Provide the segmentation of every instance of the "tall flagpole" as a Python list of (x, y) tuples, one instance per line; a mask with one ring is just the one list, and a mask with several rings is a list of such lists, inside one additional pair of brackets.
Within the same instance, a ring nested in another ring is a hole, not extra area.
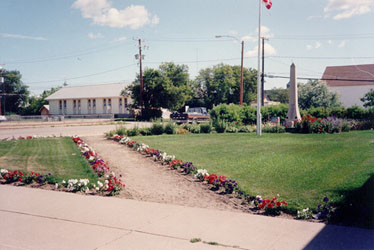
[(262, 0), (259, 0), (259, 18), (258, 37), (258, 61), (257, 88), (257, 135), (261, 136), (262, 135), (262, 131), (261, 127), (262, 123), (261, 112), (261, 98), (262, 100), (261, 94), (261, 90), (260, 71), (260, 67), (261, 47), (261, 16)]

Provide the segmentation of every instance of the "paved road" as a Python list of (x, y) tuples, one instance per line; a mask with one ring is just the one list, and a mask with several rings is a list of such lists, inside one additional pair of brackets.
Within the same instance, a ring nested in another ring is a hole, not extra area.
[[(73, 124), (67, 125), (62, 124), (62, 125), (51, 126), (41, 125), (37, 126), (21, 125), (15, 125), (11, 127), (0, 127), (0, 139), (12, 137), (27, 136), (31, 135), (46, 136), (54, 136), (52, 135), (61, 136), (71, 136), (76, 135), (83, 136), (102, 135), (106, 132), (113, 130), (121, 126), (122, 125), (85, 125)], [(125, 126), (129, 128), (135, 126), (141, 127), (146, 126), (150, 126), (150, 123), (142, 123), (128, 122)]]
[[(312, 223), (301, 221), (239, 213), (187, 207), (105, 197), (90, 196), (28, 188), (0, 185), (0, 249), (39, 249), (101, 250), (118, 249), (141, 250), (220, 249), (289, 249), (374, 249), (374, 230), (369, 230), (347, 227), (329, 226), (319, 223)], [(199, 238), (203, 241), (219, 243), (218, 247), (205, 243), (189, 243), (192, 238)]]

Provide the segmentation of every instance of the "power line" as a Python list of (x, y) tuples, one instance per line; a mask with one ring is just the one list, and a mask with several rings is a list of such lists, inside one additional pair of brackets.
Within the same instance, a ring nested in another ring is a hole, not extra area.
[[(304, 77), (297, 77), (298, 79), (303, 80), (313, 80), (330, 81), (345, 81), (362, 82), (374, 82), (374, 79), (355, 79), (337, 78), (322, 78)], [(265, 74), (265, 77), (270, 78), (275, 78), (288, 79), (291, 77), (287, 76), (271, 75), (269, 75)]]
[(116, 68), (100, 72), (91, 74), (74, 77), (60, 79), (52, 80), (39, 81), (31, 82), (27, 83), (30, 84), (40, 83), (57, 82), (67, 80), (71, 80), (84, 78), (94, 76), (111, 72), (121, 70), (125, 68), (127, 68), (135, 65), (137, 64), (132, 64), (124, 66), (123, 66)]

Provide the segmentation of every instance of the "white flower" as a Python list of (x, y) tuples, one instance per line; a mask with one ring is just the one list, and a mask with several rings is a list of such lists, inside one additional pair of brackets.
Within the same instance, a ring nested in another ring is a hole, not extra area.
[(99, 187), (96, 187), (96, 191), (99, 191), (100, 190)]
[(209, 174), (206, 169), (198, 169), (196, 175), (195, 173), (194, 177), (201, 180), (206, 176), (209, 176)]
[(105, 180), (105, 184), (108, 184), (110, 182), (107, 180)]
[(256, 198), (258, 200), (262, 200), (262, 197), (259, 195), (257, 195)]
[(55, 185), (55, 189), (58, 189), (59, 188), (59, 184), (57, 182)]
[(8, 170), (6, 169), (1, 169), (0, 172), (2, 174), (4, 174), (8, 173)]

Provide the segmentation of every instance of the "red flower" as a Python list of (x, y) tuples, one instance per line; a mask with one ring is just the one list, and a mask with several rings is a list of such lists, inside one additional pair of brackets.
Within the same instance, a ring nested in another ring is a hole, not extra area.
[(273, 197), (272, 201), (278, 200), (277, 199), (277, 197)]
[(273, 203), (270, 203), (266, 206), (270, 209), (273, 208)]
[(19, 176), (18, 181), (21, 182), (22, 180), (21, 176), (20, 178)]
[(282, 203), (278, 201), (276, 203), (277, 208), (278, 207), (280, 207)]
[(221, 184), (223, 182), (226, 180), (226, 177), (224, 176), (219, 176), (219, 180)]

